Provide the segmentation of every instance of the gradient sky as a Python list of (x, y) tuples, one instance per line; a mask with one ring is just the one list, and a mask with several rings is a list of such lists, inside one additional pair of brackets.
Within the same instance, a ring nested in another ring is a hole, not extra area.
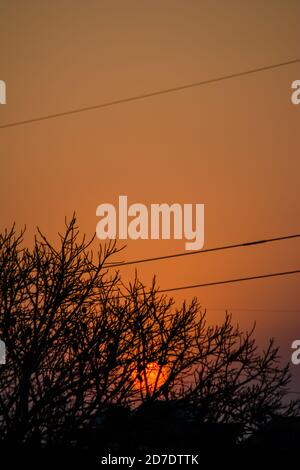
[[(22, 126), (0, 130), (1, 167), (0, 180), (1, 229), (16, 221), (20, 228), (26, 223), (28, 241), (38, 224), (54, 242), (56, 234), (63, 226), (64, 217), (76, 210), (82, 231), (92, 236), (97, 222), (96, 207), (103, 202), (116, 203), (120, 194), (128, 195), (130, 203), (205, 203), (205, 248), (209, 247), (300, 232), (299, 137), (300, 107), (290, 104), (291, 83), (300, 77), (300, 64), (294, 65), (149, 99)], [(1, 124), (69, 110), (295, 59), (300, 57), (300, 2), (295, 0), (240, 1), (152, 0), (117, 1), (67, 0), (60, 1), (2, 0), (0, 4), (0, 77), (7, 85), (7, 105), (0, 107)], [(300, 337), (300, 276), (269, 279), (182, 292), (175, 295), (177, 301), (197, 295), (213, 323), (223, 318), (225, 309), (232, 310), (236, 321), (248, 328), (257, 320), (257, 334), (261, 344), (274, 335), (285, 359), (290, 358), (290, 342)], [(205, 254), (138, 266), (138, 273), (147, 284), (155, 272), (162, 288), (300, 268), (300, 240), (212, 254)], [(183, 241), (130, 241), (120, 259), (127, 260), (184, 251)], [(293, 368), (295, 386), (300, 390), (300, 366)], [(131, 279), (135, 266), (121, 269), (125, 279)]]

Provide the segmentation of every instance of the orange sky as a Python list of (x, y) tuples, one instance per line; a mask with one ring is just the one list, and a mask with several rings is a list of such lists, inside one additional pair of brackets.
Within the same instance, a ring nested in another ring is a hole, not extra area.
[[(0, 130), (1, 166), (0, 181), (1, 229), (16, 221), (20, 227), (27, 223), (29, 239), (38, 224), (53, 240), (63, 224), (64, 217), (76, 210), (82, 230), (92, 236), (97, 222), (96, 206), (105, 202), (116, 203), (120, 194), (128, 195), (129, 203), (205, 203), (205, 248), (226, 244), (300, 232), (299, 143), (300, 106), (292, 106), (290, 99), (290, 84), (300, 77), (300, 64), (287, 67), (140, 101), (22, 126)], [(269, 65), (299, 57), (300, 31), (299, 27), (300, 1), (194, 1), (190, 0), (89, 1), (78, 0), (21, 2), (4, 0), (0, 5), (0, 78), (7, 84), (7, 105), (0, 107), (0, 124), (92, 105), (103, 102)], [(197, 295), (214, 323), (221, 318), (225, 309), (233, 309), (235, 319), (247, 328), (257, 319), (259, 340), (275, 336), (282, 347), (283, 357), (289, 358), (291, 341), (300, 337), (300, 313), (299, 275), (182, 292), (174, 297), (179, 300)], [(295, 240), (266, 246), (182, 258), (139, 266), (137, 271), (147, 283), (156, 272), (159, 285), (163, 288), (300, 268), (300, 241)], [(130, 241), (122, 256), (124, 260), (184, 251), (183, 241)], [(133, 276), (135, 267), (121, 269), (126, 280)], [(300, 375), (300, 369), (294, 368), (295, 377)]]

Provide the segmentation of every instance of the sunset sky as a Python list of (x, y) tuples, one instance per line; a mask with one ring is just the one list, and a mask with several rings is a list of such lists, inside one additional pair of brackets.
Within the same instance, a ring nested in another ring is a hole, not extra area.
[[(26, 224), (28, 244), (37, 225), (54, 241), (66, 217), (76, 211), (82, 232), (93, 235), (97, 224), (96, 207), (103, 202), (117, 204), (119, 195), (126, 194), (130, 203), (205, 203), (205, 248), (296, 233), (300, 233), (300, 142), (299, 138), (300, 106), (291, 104), (291, 83), (300, 77), (300, 63), (276, 69), (138, 101), (0, 130), (1, 167), (0, 180), (1, 230), (16, 221), (19, 229)], [(0, 105), (0, 125), (80, 108), (240, 72), (300, 58), (299, 0), (234, 1), (158, 0), (99, 1), (93, 0), (33, 1), (2, 0), (0, 4), (0, 77), (7, 84), (7, 105)], [(176, 300), (191, 299), (195, 294), (208, 312), (208, 319), (214, 323), (221, 320), (226, 309), (233, 312), (235, 321), (249, 329), (256, 320), (260, 345), (273, 335), (282, 349), (282, 356), (289, 361), (291, 341), (300, 338), (300, 275), (184, 291), (173, 294)], [(156, 273), (159, 286), (165, 288), (288, 270), (300, 269), (300, 239), (267, 245), (203, 254), (138, 265), (138, 274), (147, 284)], [(184, 252), (184, 241), (128, 241), (126, 250), (114, 260), (127, 260)], [(293, 368), (294, 379), (293, 390), (300, 390), (300, 366)], [(121, 269), (125, 280), (132, 279), (136, 266)]]

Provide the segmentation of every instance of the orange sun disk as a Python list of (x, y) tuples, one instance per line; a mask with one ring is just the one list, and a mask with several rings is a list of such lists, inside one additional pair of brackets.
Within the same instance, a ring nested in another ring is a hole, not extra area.
[(144, 392), (152, 393), (159, 388), (166, 382), (167, 378), (167, 372), (165, 366), (161, 366), (154, 362), (150, 362), (143, 370), (139, 372), (136, 370), (133, 374), (134, 383), (134, 387)]

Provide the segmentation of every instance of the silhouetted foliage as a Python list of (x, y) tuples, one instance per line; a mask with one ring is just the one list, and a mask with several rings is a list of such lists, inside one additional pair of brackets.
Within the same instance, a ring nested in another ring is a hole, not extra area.
[[(91, 240), (80, 239), (78, 228), (74, 217), (59, 238), (58, 248), (51, 244), (39, 230), (32, 248), (23, 248), (24, 233), (17, 234), (14, 228), (0, 235), (0, 335), (7, 347), (7, 364), (0, 367), (0, 427), (2, 443), (7, 446), (35, 443), (61, 445), (70, 431), (88, 425), (98, 413), (112, 406), (125, 406), (133, 409), (142, 403), (158, 400), (187, 402), (196, 409), (199, 422), (243, 424), (245, 431), (255, 429), (276, 415), (292, 415), (299, 409), (296, 401), (284, 407), (283, 400), (290, 378), (288, 367), (281, 368), (277, 349), (271, 340), (265, 352), (259, 353), (253, 338), (253, 331), (242, 333), (239, 328), (232, 325), (231, 316), (226, 314), (223, 324), (212, 326), (207, 324), (205, 309), (201, 309), (196, 299), (177, 307), (172, 299), (159, 293), (154, 280), (151, 287), (147, 288), (136, 278), (132, 285), (124, 286), (110, 259), (118, 252), (115, 243), (109, 243), (95, 255), (91, 249)], [(147, 375), (148, 364), (155, 364), (155, 381)]]

